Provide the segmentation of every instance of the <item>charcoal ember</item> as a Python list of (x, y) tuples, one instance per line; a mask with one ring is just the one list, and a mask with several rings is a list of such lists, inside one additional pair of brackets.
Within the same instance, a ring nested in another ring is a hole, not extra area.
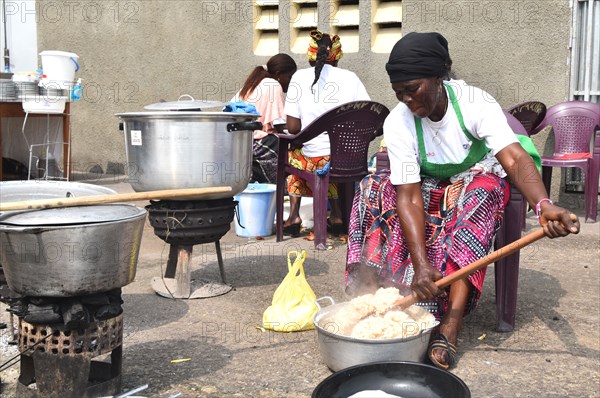
[(25, 299), (27, 299), (28, 303), (36, 306), (40, 306), (55, 305), (61, 301), (61, 299), (60, 298), (56, 298), (34, 297), (29, 297), (29, 296)]
[(109, 304), (111, 305), (103, 306), (97, 309), (94, 315), (97, 320), (101, 320), (108, 319), (115, 317), (122, 313), (122, 309), (121, 305), (117, 304)]
[(81, 303), (86, 306), (102, 306), (110, 304), (110, 300), (108, 295), (104, 293), (100, 294), (96, 294), (92, 295), (84, 296), (81, 297)]
[(27, 314), (28, 304), (26, 300), (24, 299), (19, 299), (10, 303), (10, 307), (6, 310), (9, 312), (17, 316), (22, 318), (23, 317)]
[(113, 304), (123, 304), (124, 302), (122, 298), (122, 289), (120, 288), (116, 288), (106, 293), (109, 297), (110, 303)]
[(57, 305), (53, 304), (37, 305), (30, 303), (27, 308), (27, 313), (24, 317), (25, 321), (32, 324), (50, 324), (61, 323), (63, 322), (61, 314), (58, 312), (60, 311)]
[(60, 306), (63, 320), (66, 330), (79, 329), (86, 329), (90, 324), (90, 314), (87, 308), (82, 304), (80, 300), (76, 299), (71, 299), (62, 302)]

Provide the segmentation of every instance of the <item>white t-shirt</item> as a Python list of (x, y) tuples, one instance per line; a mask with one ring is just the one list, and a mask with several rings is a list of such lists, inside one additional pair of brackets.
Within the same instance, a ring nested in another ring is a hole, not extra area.
[[(284, 95), (282, 87), (277, 80), (270, 78), (264, 78), (250, 94), (243, 100), (248, 103), (253, 104), (257, 110), (261, 115), (257, 120), (264, 124), (263, 130), (254, 130), (254, 139), (261, 139), (268, 135), (267, 124), (271, 124), (271, 128), (276, 124), (285, 124), (284, 101)], [(239, 92), (230, 100), (234, 102), (241, 100)]]
[[(285, 100), (285, 114), (300, 119), (303, 128), (307, 126), (321, 115), (334, 108), (345, 103), (362, 100), (370, 100), (368, 93), (357, 75), (353, 72), (326, 64), (322, 69), (319, 80), (313, 87), (314, 93), (310, 90), (315, 77), (314, 67), (299, 70), (292, 76)], [(310, 157), (325, 156), (330, 154), (330, 146), (328, 134), (324, 133), (303, 144), (302, 153), (306, 156)]]
[[(455, 92), (463, 119), (466, 128), (475, 139), (482, 139), (494, 155), (509, 145), (519, 141), (509, 126), (500, 106), (492, 96), (481, 89), (467, 85), (463, 80), (452, 80), (448, 82)], [(384, 139), (387, 146), (390, 163), (390, 181), (395, 185), (415, 183), (420, 181), (420, 157), (414, 117), (410, 110), (404, 103), (400, 102), (390, 113), (384, 123)], [(422, 118), (423, 135), (427, 158), (428, 162), (439, 164), (452, 163), (461, 163), (466, 158), (471, 142), (462, 130), (452, 104), (449, 99), (448, 108), (444, 117), (439, 122), (434, 122), (427, 118)], [(434, 142), (433, 137), (437, 131), (440, 141)]]

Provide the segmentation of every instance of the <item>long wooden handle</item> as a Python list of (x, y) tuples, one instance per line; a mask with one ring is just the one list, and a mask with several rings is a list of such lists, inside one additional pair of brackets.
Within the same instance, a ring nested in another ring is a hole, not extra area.
[[(485, 267), (492, 263), (510, 255), (524, 247), (544, 237), (544, 230), (541, 228), (505, 246), (470, 264), (451, 274), (435, 282), (435, 285), (440, 288), (444, 288), (450, 285), (456, 281), (465, 278), (476, 271)], [(398, 301), (397, 300), (393, 307), (398, 306), (401, 308), (405, 308), (413, 304), (417, 301), (415, 296), (414, 295), (406, 296)]]
[(21, 201), (4, 203), (0, 203), (0, 211), (39, 209), (78, 206), (85, 205), (93, 205), (107, 203), (138, 201), (156, 199), (160, 199), (189, 198), (196, 197), (200, 199), (210, 194), (218, 194), (231, 192), (231, 187), (206, 187), (204, 188), (162, 190), (133, 193), (85, 196), (79, 197), (61, 198)]

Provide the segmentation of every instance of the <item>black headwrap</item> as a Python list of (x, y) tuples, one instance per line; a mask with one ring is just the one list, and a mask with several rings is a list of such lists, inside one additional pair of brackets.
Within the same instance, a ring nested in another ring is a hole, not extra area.
[(444, 76), (447, 72), (447, 63), (449, 59), (448, 42), (442, 35), (436, 32), (424, 33), (411, 32), (402, 37), (394, 46), (390, 55), (386, 68), (391, 83), (431, 77), (439, 77)]

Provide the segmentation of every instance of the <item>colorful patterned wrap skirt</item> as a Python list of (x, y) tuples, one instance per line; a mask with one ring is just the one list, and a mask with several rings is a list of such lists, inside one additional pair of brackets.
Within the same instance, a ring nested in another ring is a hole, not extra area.
[[(505, 208), (510, 196), (510, 185), (503, 179), (491, 174), (478, 174), (465, 189), (462, 180), (453, 184), (430, 178), (423, 179), (422, 188), (426, 221), (426, 250), (430, 263), (446, 276), (487, 255), (493, 246), (495, 235), (501, 224)], [(353, 202), (349, 229), (346, 274), (346, 291), (351, 294), (362, 282), (358, 277), (360, 267), (374, 267), (380, 285), (397, 287), (406, 295), (414, 273), (408, 249), (396, 212), (396, 190), (389, 180), (389, 172), (384, 170), (367, 176), (362, 180)], [(471, 274), (469, 280), (474, 287), (465, 310), (465, 316), (474, 309), (481, 294), (486, 268)], [(448, 303), (447, 298), (439, 297), (430, 302), (419, 304), (430, 310), (439, 320), (444, 316)], [(441, 208), (444, 201), (446, 205)]]
[[(300, 149), (289, 150), (288, 154), (289, 163), (292, 167), (310, 172), (314, 172), (325, 168), (330, 159), (330, 156), (310, 157), (304, 156)], [(312, 190), (306, 180), (294, 175), (290, 175), (287, 180), (288, 186), (288, 192), (290, 196), (303, 196), (312, 197), (313, 195)], [(331, 182), (328, 186), (328, 198), (333, 199), (338, 199), (338, 189), (337, 184)]]

